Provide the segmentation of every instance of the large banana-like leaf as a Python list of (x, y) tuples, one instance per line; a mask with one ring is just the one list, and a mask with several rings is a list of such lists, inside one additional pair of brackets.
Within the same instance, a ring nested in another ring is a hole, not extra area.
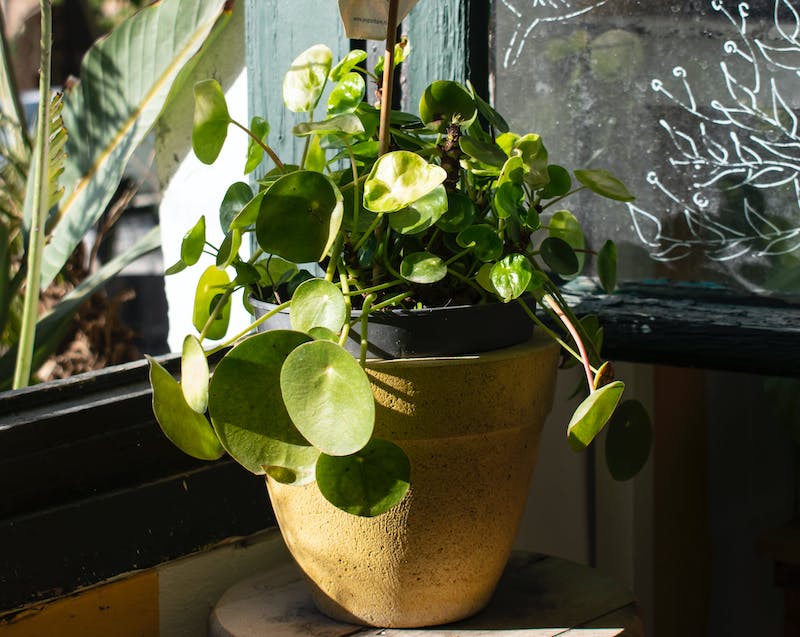
[[(83, 302), (96, 292), (126, 266), (140, 257), (160, 246), (160, 228), (156, 227), (152, 229), (127, 251), (111, 260), (96, 272), (85, 279), (59, 302), (50, 312), (39, 319), (36, 325), (36, 337), (32, 359), (31, 369), (38, 369), (58, 346), (66, 334), (75, 313)], [(0, 390), (10, 389), (14, 370), (17, 350), (16, 345), (0, 357)]]
[(158, 118), (175, 80), (215, 28), (220, 28), (230, 15), (231, 0), (162, 0), (143, 9), (93, 46), (85, 57), (81, 67), (81, 81), (65, 95), (63, 118), (69, 134), (66, 151), (69, 158), (61, 181), (66, 191), (50, 227), (55, 226), (44, 256), (41, 287), (45, 288), (60, 270), (78, 243), (102, 214), (121, 179), (127, 161)]

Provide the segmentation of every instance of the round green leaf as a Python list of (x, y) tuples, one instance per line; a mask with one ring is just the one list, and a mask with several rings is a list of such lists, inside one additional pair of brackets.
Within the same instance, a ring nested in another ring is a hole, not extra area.
[(532, 278), (534, 269), (527, 257), (521, 254), (511, 254), (494, 264), (490, 272), (490, 281), (499, 296), (506, 302), (519, 297), (527, 290)]
[(394, 151), (385, 154), (378, 159), (364, 185), (364, 206), (373, 212), (384, 213), (396, 212), (406, 207), (430, 192), (445, 181), (446, 173), (441, 167), (429, 163), (422, 157), (409, 151)]
[(216, 266), (221, 269), (226, 268), (231, 265), (238, 255), (239, 248), (241, 247), (242, 238), (240, 230), (234, 229), (227, 233), (219, 249), (216, 259)]
[(230, 222), (230, 228), (235, 229), (242, 230), (256, 223), (265, 192), (261, 191), (252, 198)]
[(206, 226), (205, 217), (201, 216), (195, 224), (184, 236), (181, 243), (181, 262), (188, 266), (194, 265), (199, 259), (203, 252), (205, 246), (206, 232)]
[(243, 182), (234, 182), (227, 190), (220, 205), (219, 216), (221, 229), (225, 234), (229, 231), (232, 221), (253, 198), (253, 194), (252, 190), (248, 184)]
[(299, 171), (286, 175), (275, 182), (263, 196), (256, 225), (256, 238), (261, 248), (267, 253), (275, 254), (295, 263), (314, 262), (321, 260), (329, 250), (340, 228), (343, 212), (343, 198), (337, 187), (324, 175), (311, 171)]
[(317, 483), (321, 493), (331, 504), (351, 514), (368, 517), (380, 515), (399, 503), (405, 497), (410, 485), (410, 461), (402, 449), (393, 443), (382, 439), (374, 439), (364, 448), (355, 454), (341, 457), (322, 454), (317, 462), (316, 473)]
[(606, 170), (600, 169), (591, 170), (585, 169), (574, 171), (575, 176), (578, 181), (594, 192), (609, 199), (626, 202), (632, 201), (636, 198), (631, 194), (623, 183)]
[(292, 63), (284, 78), (283, 87), (283, 99), (286, 106), (291, 112), (310, 112), (316, 107), (325, 86), (332, 63), (332, 51), (325, 45), (315, 45), (300, 54)]
[(187, 335), (183, 341), (181, 363), (181, 389), (186, 402), (192, 410), (200, 414), (204, 414), (207, 408), (208, 398), (209, 369), (205, 353), (199, 340), (194, 335)]
[(199, 160), (206, 164), (212, 164), (216, 159), (224, 144), (227, 134), (228, 125), (231, 121), (222, 88), (216, 80), (206, 80), (197, 83), (194, 88), (195, 105), (192, 138), (192, 147)]
[(480, 260), (485, 262), (494, 261), (502, 255), (503, 249), (503, 243), (497, 233), (497, 230), (488, 224), (477, 224), (468, 227), (459, 233), (456, 238), (458, 245), (463, 248), (473, 248), (474, 254)]
[[(257, 168), (263, 159), (264, 149), (261, 144), (258, 144), (252, 137), (248, 137), (248, 142), (247, 157), (244, 174), (248, 174)], [(251, 120), (250, 126), (250, 130), (256, 138), (266, 144), (270, 130), (269, 123), (264, 119), (255, 115)]]
[(187, 264), (181, 259), (168, 268), (164, 272), (165, 276), (176, 274), (186, 269)]
[[(204, 272), (198, 281), (196, 289), (193, 312), (193, 324), (198, 331), (203, 330), (221, 296), (231, 281), (226, 272), (210, 265)], [(205, 336), (212, 340), (218, 340), (224, 337), (227, 331), (230, 315), (230, 298), (225, 305), (217, 315), (211, 328), (207, 330)]]
[(403, 278), (414, 283), (423, 284), (427, 284), (434, 283), (443, 279), (447, 274), (447, 267), (440, 257), (427, 252), (418, 252), (407, 255), (402, 261), (400, 268), (400, 273)]
[(604, 290), (608, 293), (613, 292), (616, 286), (617, 254), (616, 246), (613, 241), (607, 240), (598, 253), (597, 263), (598, 275)]
[(329, 78), (333, 81), (339, 81), (354, 68), (368, 57), (367, 52), (363, 50), (354, 50), (347, 53), (344, 58), (335, 65), (329, 74)]
[(456, 82), (447, 80), (438, 80), (429, 85), (423, 94), (419, 107), (420, 118), (430, 128), (442, 133), (452, 123), (467, 126), (477, 117), (477, 106), (473, 98), (464, 86)]
[(566, 195), (570, 190), (572, 186), (572, 182), (569, 172), (564, 168), (558, 165), (548, 165), (547, 170), (549, 178), (549, 182), (539, 193), (542, 199), (549, 199)]
[(411, 235), (421, 233), (436, 223), (447, 211), (448, 201), (447, 191), (443, 185), (439, 185), (430, 192), (417, 200), (405, 208), (390, 215), (389, 222), (392, 229), (401, 234)]
[(256, 283), (261, 280), (261, 273), (254, 265), (240, 260), (233, 263), (233, 266), (236, 272), (235, 282), (236, 286), (248, 286)]
[(322, 340), (301, 345), (291, 352), (284, 363), (280, 376), (280, 385), (285, 405), (292, 420), (301, 434), (323, 453), (338, 456), (351, 454), (363, 448), (371, 438), (374, 425), (375, 405), (368, 377), (354, 357), (336, 344)]
[(577, 452), (585, 449), (608, 422), (617, 406), (624, 390), (624, 384), (620, 381), (614, 381), (591, 393), (578, 407), (574, 413), (567, 429), (568, 444)]
[(548, 170), (548, 154), (539, 134), (528, 134), (518, 139), (515, 145), (515, 151), (521, 154), (522, 159), (525, 166), (524, 179), (525, 183), (534, 189), (542, 188), (548, 184), (550, 178)]
[(308, 330), (308, 334), (315, 340), (325, 340), (337, 343), (339, 342), (339, 334), (325, 327), (317, 326)]
[[(328, 115), (336, 115), (354, 112), (362, 101), (366, 91), (366, 85), (362, 75), (356, 72), (352, 72), (345, 75), (337, 84), (331, 93), (328, 99)], [(361, 129), (363, 133), (363, 124)]]
[(210, 385), (209, 412), (217, 435), (228, 453), (245, 468), (256, 474), (268, 473), (280, 481), (300, 484), (312, 481), (318, 452), (298, 432), (288, 415), (280, 392), (280, 370), (289, 353), (299, 346), (311, 340), (307, 334), (285, 330), (272, 330), (249, 337), (230, 350), (216, 366)]
[(639, 473), (647, 461), (652, 446), (653, 434), (650, 419), (646, 409), (638, 400), (626, 400), (617, 407), (609, 422), (605, 449), (606, 463), (613, 478), (621, 482), (632, 478)]
[(306, 281), (297, 287), (291, 302), (290, 316), (292, 328), (302, 332), (307, 332), (316, 327), (323, 327), (334, 332), (339, 332), (347, 319), (347, 309), (345, 299), (340, 289), (332, 283), (324, 279), (314, 278)]
[(493, 141), (485, 141), (466, 135), (461, 137), (459, 141), (461, 150), (470, 157), (479, 161), (499, 168), (503, 167), (508, 158), (505, 152)]
[(577, 274), (582, 271), (585, 263), (585, 255), (583, 251), (586, 249), (586, 243), (583, 231), (580, 223), (574, 215), (566, 210), (561, 210), (554, 213), (551, 218), (548, 225), (550, 236), (559, 238), (563, 240), (576, 251), (576, 256), (578, 260), (578, 268), (573, 272)]
[(440, 219), (436, 222), (436, 226), (445, 232), (452, 233), (458, 233), (471, 225), (475, 219), (476, 213), (476, 208), (469, 196), (462, 192), (458, 191), (448, 192), (447, 199), (447, 209)]
[(363, 125), (358, 117), (350, 113), (343, 113), (320, 122), (307, 122), (296, 125), (292, 130), (294, 135), (301, 137), (312, 135), (331, 135), (335, 134), (356, 135), (364, 132)]
[(522, 204), (524, 197), (524, 191), (521, 185), (516, 184), (511, 181), (506, 181), (499, 186), (495, 191), (493, 198), (493, 208), (499, 218), (506, 218), (510, 217), (518, 219), (525, 215), (525, 210)]
[(565, 241), (557, 237), (547, 237), (543, 241), (540, 247), (540, 255), (549, 268), (554, 272), (560, 275), (566, 276), (573, 275), (579, 271), (579, 261), (577, 256), (571, 246)]
[(179, 383), (154, 358), (147, 356), (150, 366), (150, 381), (153, 392), (153, 411), (162, 430), (169, 440), (185, 453), (201, 460), (215, 460), (223, 456), (224, 450), (204, 415), (197, 413), (187, 404)]
[(503, 185), (504, 183), (509, 182), (522, 186), (524, 182), (525, 172), (525, 166), (522, 157), (519, 155), (515, 155), (510, 157), (504, 164), (499, 178), (498, 179), (498, 187)]

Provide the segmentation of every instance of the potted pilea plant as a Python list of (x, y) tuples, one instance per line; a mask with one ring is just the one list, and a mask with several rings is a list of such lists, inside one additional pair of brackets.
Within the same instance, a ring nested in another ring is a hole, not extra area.
[[(206, 244), (204, 216), (185, 236), (174, 272), (195, 264), (205, 251), (217, 260), (199, 276), (193, 318), (198, 334), (185, 337), (180, 382), (151, 358), (154, 411), (166, 435), (185, 452), (210, 461), (227, 453), (254, 474), (265, 474), (277, 519), (292, 554), (310, 579), (315, 600), (323, 611), (339, 619), (382, 626), (417, 626), (449, 622), (476, 612), (487, 603), (507, 559), (523, 509), (543, 421), (550, 408), (561, 347), (583, 365), (587, 395), (567, 427), (568, 443), (580, 450), (611, 420), (608, 444), (613, 474), (628, 478), (644, 464), (649, 448), (649, 431), (639, 403), (620, 403), (623, 387), (599, 357), (602, 331), (594, 318), (577, 319), (561, 295), (556, 281), (578, 274), (591, 254), (606, 288), (614, 286), (615, 248), (609, 241), (595, 254), (586, 247), (578, 219), (562, 205), (578, 189), (623, 202), (633, 198), (622, 183), (604, 170), (568, 170), (551, 162), (539, 135), (511, 133), (503, 118), (467, 84), (437, 80), (424, 92), (417, 115), (390, 110), (385, 89), (380, 109), (364, 101), (367, 80), (387, 78), (410, 49), (401, 41), (372, 72), (362, 69), (365, 51), (353, 51), (335, 64), (330, 49), (318, 44), (297, 57), (284, 79), (283, 98), (288, 110), (309, 115), (291, 131), (304, 146), (300, 165), (284, 164), (268, 144), (268, 123), (255, 116), (248, 126), (231, 118), (219, 84), (207, 80), (195, 86), (193, 150), (204, 163), (214, 163), (231, 125), (250, 136), (246, 173), (267, 161), (271, 165), (255, 190), (242, 181), (232, 185), (222, 201), (219, 218), (226, 237), (218, 247)], [(229, 309), (238, 293), (257, 318), (246, 332), (227, 336)], [(226, 350), (211, 374), (206, 357)], [(314, 117), (326, 87), (331, 88), (321, 117)], [(257, 245), (249, 257), (239, 255), (253, 236)], [(420, 345), (414, 334), (435, 335)]]

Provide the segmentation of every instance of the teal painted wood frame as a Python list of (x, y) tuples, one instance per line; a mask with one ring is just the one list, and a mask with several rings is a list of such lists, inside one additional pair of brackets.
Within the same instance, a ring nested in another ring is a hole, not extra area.
[[(302, 148), (291, 136), (290, 130), (296, 120), (284, 110), (282, 102), (282, 83), (283, 75), (297, 54), (314, 44), (323, 43), (331, 47), (336, 60), (349, 50), (349, 41), (345, 36), (336, 0), (246, 0), (246, 53), (249, 113), (266, 117), (271, 126), (270, 143), (284, 162), (298, 162)], [(413, 49), (403, 80), (404, 107), (415, 113), (422, 91), (435, 79), (466, 80), (468, 52), (467, 39), (470, 0), (420, 0), (400, 28), (410, 39)]]

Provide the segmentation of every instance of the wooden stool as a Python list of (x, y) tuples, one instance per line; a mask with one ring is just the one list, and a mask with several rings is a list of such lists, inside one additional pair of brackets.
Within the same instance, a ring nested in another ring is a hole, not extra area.
[(510, 560), (491, 603), (479, 614), (454, 624), (429, 628), (409, 629), (389, 629), (358, 627), (333, 621), (315, 609), (302, 575), (292, 561), (240, 582), (225, 593), (214, 608), (209, 620), (209, 637), (450, 637), (469, 635), (469, 637), (568, 637), (643, 637), (644, 629), (635, 598), (624, 587), (593, 569), (561, 559), (537, 554), (515, 553)]

